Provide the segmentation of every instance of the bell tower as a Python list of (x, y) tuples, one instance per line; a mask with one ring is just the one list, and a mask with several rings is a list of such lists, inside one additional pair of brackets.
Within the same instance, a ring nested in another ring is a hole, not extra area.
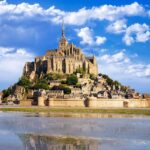
[(62, 22), (62, 33), (61, 38), (59, 42), (59, 50), (64, 50), (68, 44), (68, 42), (65, 37), (64, 24), (64, 19)]

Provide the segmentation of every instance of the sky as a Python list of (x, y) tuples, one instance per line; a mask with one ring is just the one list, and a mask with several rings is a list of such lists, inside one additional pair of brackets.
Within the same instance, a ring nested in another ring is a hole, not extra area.
[(79, 1), (75, 0), (24, 0), (0, 0), (0, 90), (4, 89), (18, 81), (22, 74), (24, 64), (28, 61), (34, 61), (34, 57), (37, 56), (44, 55), (47, 50), (57, 48), (59, 40), (61, 36), (61, 24), (63, 18), (65, 25), (65, 35), (69, 42), (74, 44), (82, 49), (84, 54), (89, 56), (94, 55), (96, 56), (99, 70), (99, 72), (109, 75), (112, 79), (117, 80), (123, 84), (131, 87), (142, 93), (150, 93), (150, 7), (149, 0), (139, 0), (135, 1), (131, 0), (83, 0)]

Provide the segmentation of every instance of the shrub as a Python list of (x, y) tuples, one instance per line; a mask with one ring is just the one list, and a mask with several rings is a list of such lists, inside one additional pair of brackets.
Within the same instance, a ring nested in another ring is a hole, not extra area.
[(34, 85), (34, 89), (43, 89), (48, 90), (49, 88), (48, 84), (42, 83), (37, 83)]
[(77, 83), (75, 87), (77, 88), (81, 88), (81, 84), (79, 83)]
[(69, 85), (76, 85), (78, 83), (78, 79), (76, 75), (75, 74), (71, 74), (71, 75), (67, 77), (66, 83)]
[(53, 78), (52, 74), (46, 74), (44, 77), (45, 80), (53, 80)]
[(30, 81), (27, 77), (23, 76), (18, 82), (17, 84), (26, 88), (29, 88), (31, 86), (31, 82)]
[(62, 84), (66, 84), (66, 80), (62, 80), (61, 83)]
[(75, 73), (79, 73), (83, 75), (87, 72), (82, 68), (77, 68), (75, 72)]
[(92, 80), (96, 80), (97, 78), (94, 74), (90, 74), (90, 79)]
[(71, 89), (69, 87), (62, 85), (58, 85), (60, 86), (53, 86), (51, 90), (63, 90), (64, 94), (70, 94), (71, 93)]
[(114, 81), (113, 84), (115, 86), (116, 90), (119, 90), (119, 87), (121, 87), (121, 85), (118, 81)]
[(12, 92), (12, 88), (10, 86), (9, 88), (2, 91), (3, 93), (3, 98), (5, 98), (9, 96)]
[(46, 74), (44, 77), (44, 79), (49, 80), (47, 81), (51, 80), (49, 81), (53, 80), (56, 80), (64, 78), (63, 77), (63, 75), (58, 73), (48, 73), (50, 74)]
[(69, 87), (62, 85), (60, 85), (60, 89), (64, 91), (64, 94), (70, 94), (71, 93), (71, 89)]
[(46, 80), (45, 79), (41, 79), (43, 80), (40, 80), (35, 84), (33, 88), (36, 89), (43, 89), (48, 90), (49, 88), (49, 86)]

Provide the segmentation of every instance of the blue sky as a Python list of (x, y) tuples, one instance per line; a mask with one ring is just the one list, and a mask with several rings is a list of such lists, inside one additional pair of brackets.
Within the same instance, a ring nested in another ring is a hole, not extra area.
[(45, 55), (46, 50), (56, 48), (58, 47), (58, 42), (61, 35), (61, 26), (62, 18), (64, 18), (65, 26), (65, 33), (67, 38), (70, 43), (73, 43), (82, 48), (84, 53), (87, 55), (94, 55), (97, 57), (97, 61), (99, 65), (99, 72), (107, 74), (114, 79), (119, 81), (136, 89), (137, 91), (150, 93), (150, 25), (150, 7), (149, 0), (139, 0), (135, 1), (129, 0), (116, 1), (108, 0), (84, 0), (80, 1), (74, 0), (42, 0), (44, 1), (38, 0), (4, 0), (0, 2), (0, 77), (0, 90), (6, 88), (16, 82), (22, 74), (22, 69), (25, 62), (34, 60), (34, 57), (38, 55)]

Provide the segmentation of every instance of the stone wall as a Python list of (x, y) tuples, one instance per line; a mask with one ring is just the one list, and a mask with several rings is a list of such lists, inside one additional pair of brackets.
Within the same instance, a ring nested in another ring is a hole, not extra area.
[(89, 106), (87, 107), (101, 108), (106, 108), (104, 107), (111, 108), (116, 108), (114, 107), (119, 108), (123, 108), (123, 100), (117, 99), (119, 100), (114, 99), (116, 100), (110, 99), (100, 99), (98, 100), (89, 100), (87, 105)]
[[(84, 101), (79, 98), (77, 99), (70, 98), (66, 99), (50, 99), (47, 104), (45, 101), (45, 98), (43, 97), (38, 97), (38, 106), (44, 106), (49, 105), (51, 107), (81, 107), (98, 108), (150, 108), (150, 100), (141, 99), (89, 99), (88, 101)], [(32, 100), (28, 99), (30, 100), (24, 100), (20, 101), (20, 106), (31, 106), (32, 104)]]
[(62, 99), (59, 99), (55, 100), (49, 100), (49, 106), (52, 107), (86, 107), (84, 105), (84, 101), (82, 100), (78, 100), (68, 99), (66, 100)]
[(133, 100), (135, 99), (131, 100), (128, 102), (128, 107), (131, 108), (146, 108), (150, 107), (150, 100)]
[(21, 100), (20, 102), (20, 106), (32, 106), (32, 99), (30, 100), (31, 99), (27, 100)]
[(150, 107), (150, 102), (149, 100), (141, 99), (101, 99), (97, 100), (89, 100), (88, 103), (88, 107), (103, 108), (146, 108)]

